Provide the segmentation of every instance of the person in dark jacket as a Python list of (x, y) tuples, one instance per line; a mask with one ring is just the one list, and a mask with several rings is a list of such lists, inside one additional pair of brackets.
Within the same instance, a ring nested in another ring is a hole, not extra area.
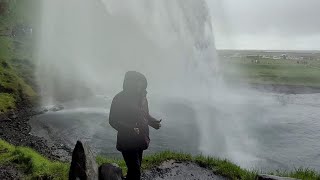
[(147, 94), (146, 87), (147, 89), (147, 81), (146, 77), (142, 74), (134, 71), (130, 71), (125, 74), (123, 85), (123, 90), (115, 96), (112, 102), (110, 110), (109, 119), (109, 123), (117, 132), (117, 143), (116, 147), (122, 154), (128, 168), (127, 179), (132, 180), (140, 180), (141, 174), (140, 170), (141, 166), (143, 150), (146, 150), (149, 146), (150, 141), (149, 134), (149, 125), (155, 129), (159, 129), (161, 126), (161, 121), (154, 118), (149, 114), (148, 103), (146, 96)]

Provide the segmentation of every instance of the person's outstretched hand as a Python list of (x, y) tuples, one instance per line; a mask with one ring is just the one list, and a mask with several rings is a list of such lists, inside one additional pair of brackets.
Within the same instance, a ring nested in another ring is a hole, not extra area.
[(154, 128), (157, 130), (161, 128), (161, 124), (162, 120), (161, 118), (160, 120), (155, 122), (155, 124)]

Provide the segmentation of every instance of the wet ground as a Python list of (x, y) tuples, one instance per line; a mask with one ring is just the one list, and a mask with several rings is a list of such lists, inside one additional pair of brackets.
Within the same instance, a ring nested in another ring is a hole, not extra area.
[(64, 146), (59, 142), (52, 139), (46, 139), (41, 137), (35, 136), (30, 132), (31, 128), (29, 124), (29, 120), (31, 117), (41, 113), (41, 111), (36, 109), (30, 104), (27, 102), (21, 102), (18, 109), (14, 111), (13, 110), (5, 114), (0, 115), (0, 138), (16, 146), (24, 146), (29, 147), (35, 150), (41, 154), (53, 160), (69, 161), (71, 152), (71, 149)]

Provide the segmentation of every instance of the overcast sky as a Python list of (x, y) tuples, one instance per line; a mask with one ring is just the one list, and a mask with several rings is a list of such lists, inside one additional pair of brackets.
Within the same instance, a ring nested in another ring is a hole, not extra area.
[(213, 21), (213, 25), (216, 41), (217, 48), (232, 49), (290, 49), (313, 50), (320, 50), (320, 0), (207, 0), (211, 11)]

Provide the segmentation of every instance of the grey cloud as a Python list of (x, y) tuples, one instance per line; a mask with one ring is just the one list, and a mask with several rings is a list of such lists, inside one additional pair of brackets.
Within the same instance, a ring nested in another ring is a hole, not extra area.
[(320, 13), (319, 9), (320, 7), (320, 0), (208, 0), (213, 14), (214, 23), (218, 26), (224, 25), (230, 28), (229, 31), (236, 33), (255, 33), (276, 32), (281, 34), (304, 35), (308, 33), (311, 34), (315, 34), (320, 33), (320, 19), (319, 21)]
[[(312, 41), (312, 37), (316, 37), (320, 36), (320, 0), (207, 0), (209, 6), (211, 10), (214, 28), (217, 35), (224, 36), (219, 38), (226, 41), (226, 38), (231, 38), (235, 37), (239, 39), (240, 36), (246, 36), (263, 40), (263, 36), (274, 37), (275, 40), (279, 36), (282, 42), (292, 42), (295, 38), (299, 43), (301, 41), (308, 45), (308, 48), (312, 47), (316, 42)], [(250, 41), (258, 43), (262, 43), (264, 42), (259, 42), (251, 40)], [(250, 44), (254, 47), (257, 44)]]

